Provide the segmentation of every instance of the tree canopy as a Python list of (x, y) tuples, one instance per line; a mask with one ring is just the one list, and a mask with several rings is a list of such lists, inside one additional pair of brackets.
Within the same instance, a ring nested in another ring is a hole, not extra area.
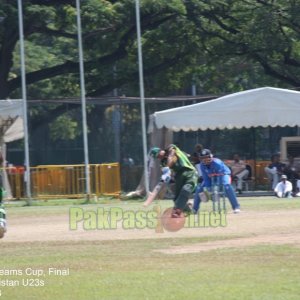
[[(196, 85), (198, 94), (217, 93), (228, 93), (268, 85), (299, 89), (300, 85), (300, 1), (293, 0), (140, 0), (145, 90), (146, 97), (161, 96), (173, 94), (186, 94), (192, 84)], [(27, 93), (27, 98), (44, 100), (80, 96), (76, 11), (75, 0), (23, 0), (23, 10)], [(88, 98), (111, 94), (117, 89), (119, 95), (135, 96), (139, 94), (136, 29), (135, 0), (80, 0), (82, 28), (86, 91)], [(0, 99), (21, 97), (18, 8), (17, 1), (3, 0), (0, 3)], [(51, 124), (48, 132), (51, 139), (59, 144), (66, 140), (74, 140), (81, 132), (80, 127), (77, 123), (80, 113), (72, 110), (75, 106), (70, 103), (67, 107), (57, 102), (57, 105), (35, 106), (30, 109), (31, 117), (31, 128), (39, 128), (46, 124)], [(112, 130), (103, 130), (104, 126), (109, 126), (112, 113), (102, 107), (89, 109), (89, 127), (90, 133), (104, 134), (107, 141), (111, 140)], [(123, 107), (123, 122), (138, 124), (138, 109), (135, 105), (129, 112), (127, 107)], [(127, 141), (134, 139), (129, 132), (121, 136)], [(99, 136), (92, 141), (104, 140)]]
[[(268, 81), (260, 72), (267, 74), (283, 84), (296, 87), (300, 86), (299, 64), (300, 3), (294, 0), (281, 1), (261, 0), (254, 1), (242, 0), (159, 0), (155, 1), (141, 1), (141, 17), (145, 81), (149, 95), (168, 93), (184, 87), (193, 79), (204, 92), (213, 86), (221, 90), (240, 89)], [(27, 0), (23, 2), (24, 20), (24, 35), (26, 43), (26, 77), (29, 98), (53, 98), (78, 95), (79, 91), (76, 12), (75, 1), (49, 1)], [(86, 84), (87, 96), (97, 96), (106, 94), (117, 88), (129, 93), (136, 93), (138, 78), (136, 39), (135, 0), (112, 1), (96, 0), (86, 0), (81, 3)], [(18, 10), (16, 1), (1, 1), (0, 6), (0, 87), (0, 99), (16, 96), (20, 87), (19, 54)], [(250, 76), (258, 76), (258, 81)]]

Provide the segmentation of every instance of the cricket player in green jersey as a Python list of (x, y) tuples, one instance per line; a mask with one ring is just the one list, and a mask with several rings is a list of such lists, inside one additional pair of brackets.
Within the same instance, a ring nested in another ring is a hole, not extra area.
[[(162, 167), (168, 167), (172, 172), (174, 176), (175, 184), (175, 188), (174, 207), (172, 213), (172, 217), (175, 218), (181, 217), (183, 212), (190, 212), (191, 210), (187, 203), (189, 198), (194, 191), (197, 185), (198, 177), (196, 169), (190, 161), (186, 154), (175, 145), (171, 144), (164, 150), (157, 147), (153, 147), (150, 151), (150, 155), (154, 158), (159, 159)], [(169, 175), (166, 179), (164, 175), (160, 178), (163, 180), (170, 180)]]

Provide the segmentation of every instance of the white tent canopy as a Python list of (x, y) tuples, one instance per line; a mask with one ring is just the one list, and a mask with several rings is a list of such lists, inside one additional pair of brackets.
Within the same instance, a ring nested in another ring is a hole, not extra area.
[(4, 136), (3, 138), (5, 143), (8, 143), (16, 140), (21, 139), (24, 137), (23, 123), (23, 119), (21, 117), (17, 117), (5, 132)]
[(0, 103), (0, 117), (1, 119), (14, 116), (21, 116), (23, 113), (22, 100), (1, 100)]
[(300, 126), (300, 92), (284, 89), (268, 87), (263, 87), (232, 94), (202, 103), (156, 112), (151, 117), (148, 131), (152, 132), (155, 127), (159, 129), (164, 127), (174, 131), (189, 131), (223, 129), (244, 128), (256, 127), (260, 126), (264, 127), (289, 126)]
[[(24, 138), (23, 121), (21, 117), (23, 114), (23, 107), (22, 100), (0, 100), (0, 151), (2, 152), (5, 162), (6, 160), (6, 147), (5, 143), (11, 142), (20, 139)], [(11, 192), (8, 180), (7, 175), (4, 168), (2, 176), (4, 187), (7, 193), (7, 197), (10, 198), (11, 196)]]
[(21, 117), (19, 117), (23, 115), (23, 107), (22, 100), (1, 100), (0, 103), (0, 147), (2, 142), (10, 142), (19, 139), (23, 138), (24, 134), (23, 129), (23, 125)]

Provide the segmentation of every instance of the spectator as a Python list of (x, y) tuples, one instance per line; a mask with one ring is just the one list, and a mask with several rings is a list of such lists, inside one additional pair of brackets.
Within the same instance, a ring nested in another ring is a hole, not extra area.
[(293, 187), (293, 191), (296, 195), (297, 191), (297, 182), (300, 178), (299, 176), (300, 168), (300, 164), (295, 161), (294, 157), (290, 155), (288, 158), (288, 161), (284, 168), (284, 174), (287, 175), (287, 179), (292, 183)]
[(286, 175), (282, 175), (281, 177), (281, 181), (277, 184), (274, 190), (278, 198), (292, 198), (292, 188), (293, 190), (292, 184), (291, 182), (287, 180), (287, 176)]
[(274, 190), (276, 186), (279, 181), (280, 176), (283, 174), (285, 165), (284, 164), (280, 162), (280, 157), (278, 154), (274, 154), (271, 158), (271, 163), (269, 166), (265, 167), (265, 172), (268, 178), (272, 184), (272, 190)]
[(297, 161), (296, 162), (293, 156), (289, 156), (288, 158), (288, 162), (284, 170), (285, 175), (287, 175), (287, 179), (292, 182), (293, 188), (293, 195), (299, 197), (300, 195), (300, 165), (299, 160)]
[(300, 197), (300, 180), (297, 180), (296, 183), (296, 189), (295, 196)]
[(240, 158), (238, 154), (234, 154), (233, 159), (233, 161), (229, 166), (231, 169), (233, 181), (236, 181), (236, 189), (240, 195), (242, 192), (242, 180), (247, 178), (249, 174), (249, 170), (247, 169), (246, 164), (244, 161), (240, 160)]

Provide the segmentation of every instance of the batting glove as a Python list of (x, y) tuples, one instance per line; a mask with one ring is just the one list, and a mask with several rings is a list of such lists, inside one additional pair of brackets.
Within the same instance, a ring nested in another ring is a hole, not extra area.
[(169, 183), (171, 179), (171, 171), (169, 167), (164, 167), (163, 169), (162, 167), (162, 172), (161, 181), (166, 182), (164, 183)]

